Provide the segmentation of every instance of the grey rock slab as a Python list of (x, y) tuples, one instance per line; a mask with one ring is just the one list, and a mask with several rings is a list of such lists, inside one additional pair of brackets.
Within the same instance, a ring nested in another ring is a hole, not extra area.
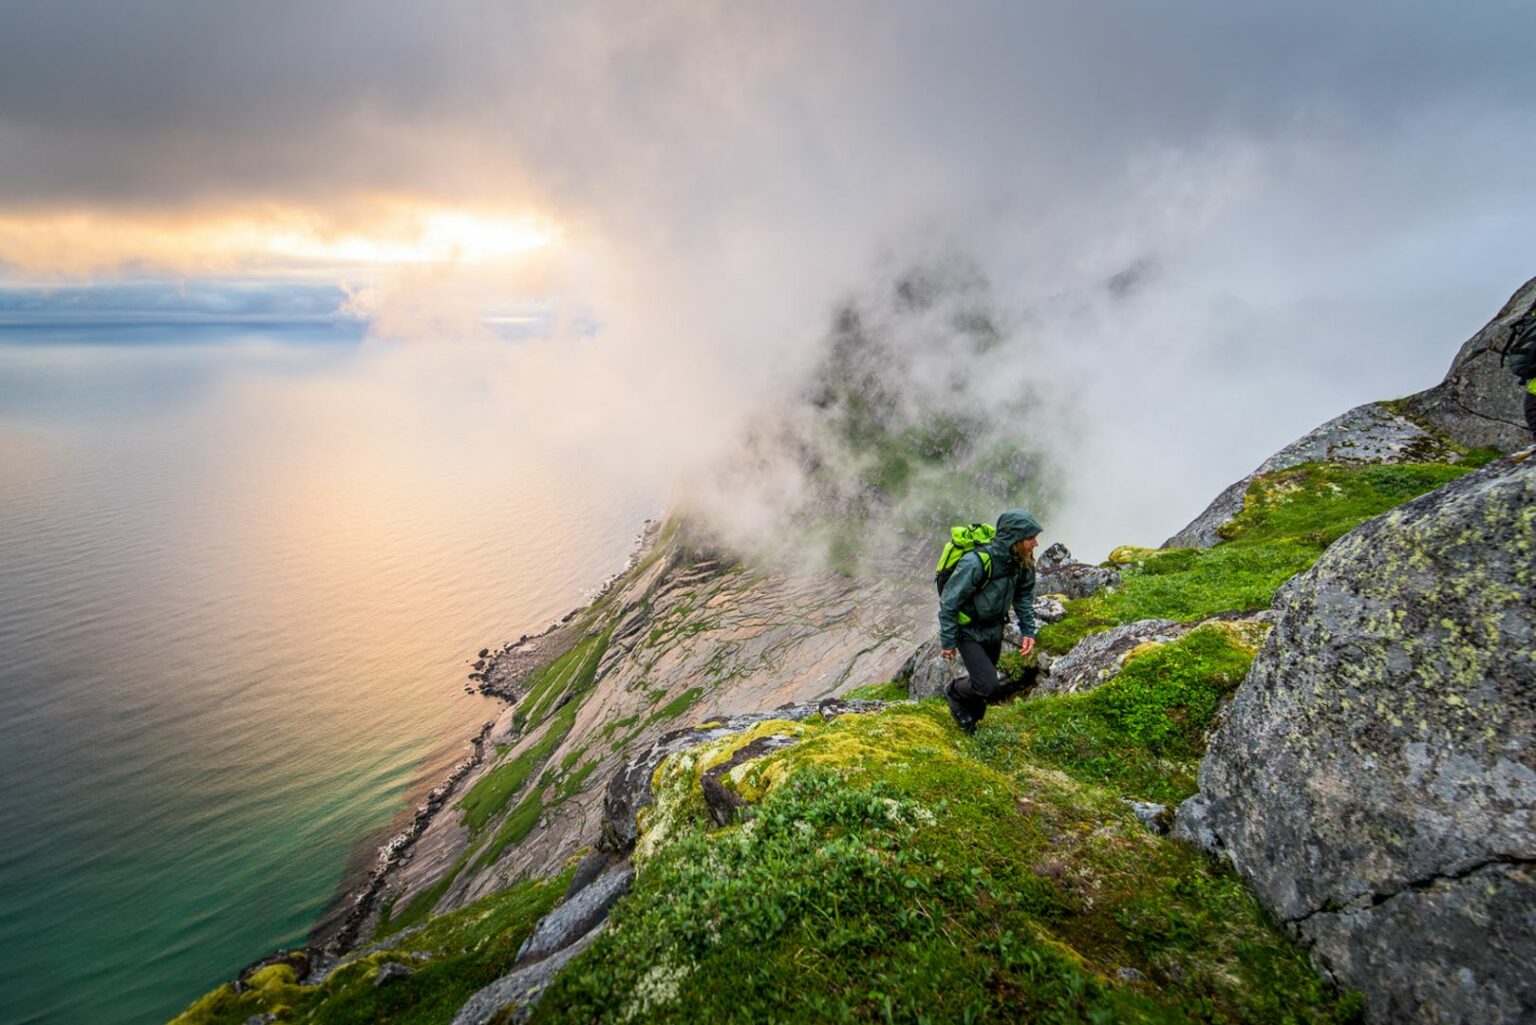
[(542, 918), (517, 952), (519, 962), (539, 960), (563, 949), (592, 930), (597, 924), (605, 920), (613, 904), (629, 889), (634, 877), (633, 868), (625, 862), (610, 869), (592, 882), (564, 900), (561, 905)]
[(376, 989), (396, 980), (414, 974), (414, 969), (397, 962), (386, 962), (380, 965), (373, 979), (373, 984)]
[(1499, 352), (1506, 344), (1513, 324), (1536, 304), (1536, 277), (1522, 285), (1493, 319), (1459, 349), (1443, 382), (1403, 401), (1402, 407), (1409, 415), (1443, 432), (1460, 444), (1470, 447), (1493, 446), (1507, 453), (1530, 444), (1530, 436), (1523, 417), (1523, 396), (1517, 380), (1500, 362)]
[(601, 924), (563, 949), (540, 961), (520, 966), (471, 996), (452, 1019), (452, 1025), (485, 1025), (500, 1014), (500, 1021), (526, 1022), (548, 985), (561, 970), (588, 947), (601, 933), (605, 923)]
[[(1228, 857), (1276, 917), (1301, 926), (1342, 983), (1365, 990), (1371, 1015), (1377, 1021), (1401, 1020), (1400, 1008), (1414, 1006), (1414, 1020), (1505, 1022), (1501, 993), (1531, 993), (1530, 984), (1500, 975), (1495, 963), (1536, 964), (1536, 891), (1528, 869), (1536, 860), (1536, 461), (1502, 460), (1363, 524), (1330, 547), (1313, 568), (1293, 579), (1276, 597), (1277, 622), (1214, 734), (1200, 770), (1200, 793), (1179, 809), (1176, 833)], [(1485, 902), (1471, 878), (1484, 869), (1499, 875), (1486, 881), (1523, 912), (1512, 917)], [(1506, 954), (1494, 959), (1464, 922), (1496, 923)], [(1495, 972), (1484, 1000), (1453, 984), (1464, 973)], [(1391, 963), (1412, 967), (1416, 979), (1383, 969)]]
[(1039, 595), (1059, 594), (1071, 599), (1085, 598), (1106, 589), (1119, 586), (1121, 579), (1120, 573), (1115, 569), (1074, 562), (1057, 566), (1050, 570), (1039, 572), (1034, 592)]
[(1164, 619), (1151, 619), (1138, 621), (1085, 637), (1069, 652), (1055, 659), (1050, 666), (1050, 673), (1037, 684), (1036, 695), (1081, 693), (1095, 689), (1118, 675), (1128, 654), (1137, 647), (1148, 642), (1167, 643), (1182, 637), (1197, 625)]
[(1162, 548), (1186, 547), (1209, 548), (1223, 540), (1218, 531), (1242, 510), (1247, 490), (1255, 477), (1315, 461), (1384, 464), (1452, 459), (1454, 454), (1440, 440), (1419, 425), (1377, 403), (1367, 403), (1332, 419), (1275, 453), (1248, 476), (1228, 487), (1191, 523), (1163, 543)]

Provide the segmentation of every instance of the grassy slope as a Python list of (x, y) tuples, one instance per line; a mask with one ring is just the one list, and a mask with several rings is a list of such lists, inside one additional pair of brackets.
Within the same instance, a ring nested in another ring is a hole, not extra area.
[(1456, 465), (1350, 466), (1312, 463), (1259, 478), (1250, 486), (1243, 511), (1221, 531), (1226, 540), (1212, 549), (1119, 549), (1111, 558), (1125, 564), (1123, 585), (1114, 591), (1067, 603), (1069, 618), (1040, 630), (1041, 646), (1054, 653), (1066, 652), (1085, 635), (1141, 619), (1156, 618), (1191, 621), (1224, 611), (1267, 608), (1278, 585), (1313, 564), (1326, 546), (1360, 523), (1470, 471), (1477, 459)]
[[(1234, 875), (1139, 825), (1123, 800), (1174, 802), (1193, 792), (1195, 771), (1217, 703), (1239, 683), (1253, 654), (1238, 635), (1211, 626), (1132, 659), (1116, 680), (1088, 694), (1013, 703), (993, 710), (974, 738), (958, 734), (937, 702), (826, 723), (774, 724), (665, 763), (658, 806), (646, 817), (637, 890), (617, 909), (610, 930), (556, 982), (535, 1020), (785, 1021), (1342, 1022), (1358, 1017), (1356, 1000), (1327, 991)], [(1223, 545), (1206, 552), (1136, 550), (1116, 593), (1069, 603), (1069, 618), (1041, 635), (1057, 651), (1093, 630), (1152, 616), (1189, 620), (1225, 610), (1268, 605), (1275, 588), (1355, 524), (1465, 472), (1465, 466), (1347, 467), (1314, 464), (1260, 479)], [(392, 928), (427, 920), (426, 928), (338, 973), (322, 987), (293, 987), (287, 968), (268, 968), (246, 995), (223, 986), (194, 1005), (178, 1022), (210, 1025), (275, 1011), (281, 1021), (447, 1022), (462, 999), (506, 968), (516, 947), (564, 883), (524, 885), (427, 922), (433, 897), (395, 919)], [(512, 842), (546, 798), (589, 764), (576, 751), (537, 782), (505, 819), (501, 816), (548, 756), (515, 761), (464, 808), (492, 807), (480, 842)], [(698, 773), (756, 735), (774, 730), (802, 736), (799, 746), (733, 770), (728, 782), (757, 805), (752, 821), (719, 831), (709, 828), (697, 786)], [(541, 676), (548, 692), (581, 691), (590, 648)], [(375, 990), (371, 976), (383, 960), (410, 960), (417, 974)], [(529, 728), (562, 726), (545, 702)], [(856, 696), (898, 697), (899, 685), (881, 685)]]
[[(294, 986), (291, 967), (269, 966), (252, 976), (250, 989), (239, 995), (227, 984), (202, 997), (171, 1025), (239, 1025), (254, 1015), (275, 1014), (280, 1022), (306, 1021), (326, 1025), (440, 1025), (448, 1022), (468, 997), (503, 974), (514, 963), (518, 947), (569, 884), (570, 870), (548, 881), (524, 883), (437, 918), (394, 945), (339, 968), (320, 986)], [(391, 961), (411, 968), (414, 973), (377, 988), (373, 983), (380, 966)]]

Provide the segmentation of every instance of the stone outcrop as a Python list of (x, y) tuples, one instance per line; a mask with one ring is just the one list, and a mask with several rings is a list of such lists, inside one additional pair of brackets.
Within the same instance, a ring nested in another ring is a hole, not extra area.
[(1193, 625), (1165, 619), (1148, 619), (1127, 624), (1087, 636), (1073, 647), (1070, 652), (1055, 659), (1037, 687), (1036, 695), (1081, 693), (1097, 688), (1117, 676), (1132, 651), (1171, 642), (1193, 629)]
[(1334, 418), (1281, 449), (1243, 479), (1228, 487), (1193, 521), (1162, 544), (1164, 548), (1184, 547), (1209, 548), (1221, 542), (1220, 530), (1242, 510), (1246, 492), (1256, 477), (1315, 461), (1351, 463), (1394, 463), (1455, 460), (1455, 453), (1431, 432), (1379, 403), (1367, 403)]
[(1122, 579), (1116, 569), (1078, 562), (1063, 544), (1055, 543), (1041, 555), (1037, 563), (1037, 577), (1035, 592), (1036, 596), (1059, 595), (1069, 599), (1084, 598), (1107, 588), (1118, 586)]
[(1532, 1021), (1536, 1010), (1536, 756), (1536, 460), (1505, 459), (1368, 522), (1341, 539), (1276, 597), (1277, 623), (1212, 740), (1200, 771), (1200, 793), (1179, 809), (1176, 834), (1228, 857), (1268, 907), (1311, 948), (1316, 963), (1345, 985), (1364, 991), (1372, 1020), (1495, 1023)]
[[(611, 777), (604, 793), (600, 846), (605, 850), (626, 853), (633, 849), (640, 834), (639, 813), (653, 801), (652, 779), (661, 762), (675, 754), (734, 735), (771, 720), (803, 721), (814, 716), (829, 720), (839, 715), (871, 712), (886, 707), (886, 702), (828, 699), (819, 702), (788, 705), (771, 711), (736, 715), (697, 727), (673, 731), (660, 738)], [(766, 754), (777, 748), (770, 745), (757, 754)]]
[(1507, 452), (1529, 445), (1531, 440), (1523, 415), (1523, 396), (1512, 374), (1500, 364), (1500, 352), (1508, 341), (1511, 326), (1536, 305), (1536, 277), (1520, 287), (1494, 318), (1460, 348), (1443, 383), (1407, 398), (1399, 405), (1409, 415), (1432, 426), (1463, 446), (1474, 447), (1491, 446)]
[(1366, 403), (1324, 424), (1273, 455), (1249, 475), (1227, 488), (1192, 522), (1164, 542), (1163, 547), (1210, 547), (1221, 541), (1219, 530), (1241, 510), (1246, 489), (1255, 477), (1311, 461), (1386, 463), (1457, 460), (1452, 444), (1470, 448), (1490, 446), (1508, 453), (1531, 443), (1523, 412), (1523, 396), (1513, 376), (1501, 365), (1499, 352), (1507, 342), (1512, 325), (1536, 305), (1536, 277), (1519, 288), (1494, 318), (1461, 347), (1442, 383), (1395, 403)]
[(1050, 661), (1048, 672), (1042, 673), (1031, 696), (1082, 693), (1093, 690), (1113, 680), (1133, 655), (1177, 640), (1198, 627), (1212, 623), (1221, 624), (1239, 641), (1250, 648), (1257, 645), (1269, 628), (1274, 618), (1272, 612), (1265, 610), (1251, 613), (1225, 613), (1192, 622), (1180, 622), (1164, 619), (1141, 620), (1087, 636), (1073, 647), (1071, 651)]

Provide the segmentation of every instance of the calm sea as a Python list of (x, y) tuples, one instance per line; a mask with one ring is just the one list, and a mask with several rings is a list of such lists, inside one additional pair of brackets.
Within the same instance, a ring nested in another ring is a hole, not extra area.
[(335, 327), (0, 329), (0, 930), (0, 1022), (109, 1025), (163, 1021), (257, 956), (302, 941), (341, 882), (349, 857), (408, 808), (407, 800), (444, 773), (496, 706), (464, 691), (465, 663), (479, 648), (543, 628), (624, 563), (641, 522), (666, 496), (605, 479), (517, 414), (516, 392), (537, 382), (506, 382), (498, 354), (428, 347), (382, 347)]

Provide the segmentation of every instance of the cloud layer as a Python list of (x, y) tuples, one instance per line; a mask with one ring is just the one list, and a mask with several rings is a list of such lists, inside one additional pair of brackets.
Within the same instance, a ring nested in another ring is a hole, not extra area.
[[(1076, 410), (1053, 440), (1069, 466), (1058, 535), (1092, 553), (1119, 541), (1156, 541), (1280, 444), (1351, 403), (1413, 390), (1437, 379), (1456, 347), (1533, 271), (1536, 69), (1521, 46), (1496, 44), (1526, 20), (1522, 4), (1481, 1), (1448, 15), (1427, 5), (1300, 3), (1259, 7), (1202, 0), (1155, 5), (1088, 1), (1021, 4), (592, 4), (9, 4), (0, 41), (0, 219), (46, 251), (45, 221), (75, 214), (161, 223), (241, 218), (257, 226), (302, 215), (323, 238), (370, 232), (401, 204), (549, 218), (563, 228), (563, 249), (537, 266), (370, 274), (367, 305), (394, 334), (478, 333), (487, 304), (541, 302), (556, 330), (521, 357), (520, 388), (616, 466), (667, 474), (717, 459), (756, 409), (792, 396), (820, 357), (830, 312), (889, 269), (957, 258), (981, 269), (997, 307), (1025, 338), (1036, 391)], [(27, 259), (19, 242), (0, 253), (20, 274)], [(152, 252), (126, 271), (153, 273)]]

